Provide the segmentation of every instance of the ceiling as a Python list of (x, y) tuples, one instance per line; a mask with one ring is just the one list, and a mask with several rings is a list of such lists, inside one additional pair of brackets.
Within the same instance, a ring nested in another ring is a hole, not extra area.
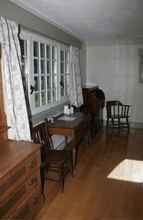
[(119, 41), (143, 42), (143, 0), (39, 0), (10, 0), (20, 6), (21, 6), (39, 16), (55, 24), (66, 31), (71, 33), (82, 40), (86, 42), (94, 42)]

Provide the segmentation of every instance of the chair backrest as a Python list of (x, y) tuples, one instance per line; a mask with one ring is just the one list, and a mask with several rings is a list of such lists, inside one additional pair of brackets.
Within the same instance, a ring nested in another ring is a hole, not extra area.
[(118, 106), (123, 104), (119, 101), (117, 100), (113, 100), (111, 101), (107, 101), (106, 104), (107, 118), (114, 117), (117, 115), (118, 115)]
[(35, 143), (39, 143), (43, 145), (49, 150), (53, 149), (53, 144), (51, 136), (49, 134), (48, 128), (46, 124), (46, 122), (43, 122), (37, 125), (33, 128), (33, 139)]
[(51, 150), (54, 149), (53, 141), (51, 137), (51, 135), (49, 131), (49, 123), (47, 119), (45, 117), (45, 126), (46, 134), (48, 139), (48, 143), (49, 147)]
[(122, 105), (120, 106), (119, 107), (119, 113), (120, 117), (125, 118), (126, 118), (130, 115), (129, 114), (130, 105)]
[(130, 106), (129, 105), (125, 105), (120, 102), (121, 101), (115, 100), (113, 101), (108, 101), (106, 104), (107, 114), (107, 118), (115, 118), (119, 117), (121, 118), (125, 118), (129, 116), (129, 110)]

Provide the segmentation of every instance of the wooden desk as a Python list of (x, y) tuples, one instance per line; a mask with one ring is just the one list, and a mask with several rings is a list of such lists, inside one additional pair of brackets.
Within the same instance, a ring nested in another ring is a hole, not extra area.
[[(54, 123), (51, 123), (49, 129), (51, 135), (55, 134), (67, 136), (67, 137), (70, 136), (72, 137), (74, 144), (73, 144), (75, 151), (75, 167), (77, 163), (78, 151), (79, 144), (80, 144), (84, 136), (88, 136), (88, 126), (87, 119), (84, 113), (78, 112), (71, 116), (75, 118), (74, 120), (65, 120), (61, 119), (60, 120), (61, 116), (54, 121)], [(70, 117), (69, 115), (68, 117)]]

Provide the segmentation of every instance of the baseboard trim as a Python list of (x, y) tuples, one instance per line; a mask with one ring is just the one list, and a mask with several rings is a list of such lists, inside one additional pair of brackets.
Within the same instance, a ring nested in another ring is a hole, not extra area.
[(143, 123), (137, 122), (131, 122), (130, 124), (131, 128), (138, 128), (143, 129)]
[[(133, 128), (143, 129), (143, 123), (137, 122), (130, 122), (130, 127)], [(103, 121), (104, 126), (106, 126), (106, 120)]]

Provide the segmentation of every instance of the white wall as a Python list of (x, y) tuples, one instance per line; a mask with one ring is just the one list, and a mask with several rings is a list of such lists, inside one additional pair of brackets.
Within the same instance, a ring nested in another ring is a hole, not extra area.
[(143, 123), (143, 84), (139, 83), (139, 62), (138, 49), (143, 47), (135, 45), (115, 45), (97, 46), (93, 44), (88, 44), (86, 49), (87, 59), (86, 64), (87, 62), (86, 71), (87, 75), (86, 76), (86, 85), (99, 85), (105, 92), (106, 100), (113, 99), (117, 99), (125, 103), (132, 105), (132, 121), (135, 122)]

